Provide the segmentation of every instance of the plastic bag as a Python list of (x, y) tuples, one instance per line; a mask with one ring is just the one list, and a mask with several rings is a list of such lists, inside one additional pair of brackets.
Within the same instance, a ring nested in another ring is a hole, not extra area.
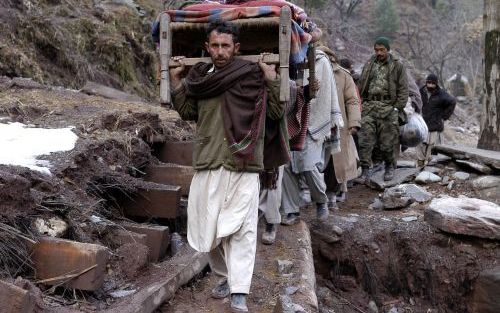
[(400, 127), (400, 144), (409, 147), (415, 147), (421, 143), (427, 141), (428, 135), (428, 128), (422, 116), (418, 113), (414, 113), (408, 116), (408, 122), (404, 125)]

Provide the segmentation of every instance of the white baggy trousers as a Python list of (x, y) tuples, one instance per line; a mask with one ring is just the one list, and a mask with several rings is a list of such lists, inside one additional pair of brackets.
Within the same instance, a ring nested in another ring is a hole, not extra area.
[(259, 196), (259, 173), (238, 172), (230, 171), (221, 167), (214, 170), (197, 171), (192, 180), (188, 202), (188, 241), (191, 247), (200, 252), (210, 252), (209, 263), (213, 272), (220, 276), (227, 278), (231, 293), (249, 294), (255, 259), (256, 251)]

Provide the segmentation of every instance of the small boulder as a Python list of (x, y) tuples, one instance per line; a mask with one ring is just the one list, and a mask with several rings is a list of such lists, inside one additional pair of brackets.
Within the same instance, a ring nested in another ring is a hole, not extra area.
[(39, 235), (47, 235), (53, 237), (61, 238), (65, 236), (68, 230), (68, 225), (65, 221), (58, 217), (53, 217), (49, 219), (40, 218), (36, 218), (33, 223), (33, 227)]
[(374, 313), (379, 313), (379, 312), (378, 308), (376, 304), (372, 299), (368, 304), (368, 306), (369, 312)]
[(278, 273), (282, 275), (285, 275), (290, 274), (293, 267), (293, 262), (292, 262), (288, 260), (279, 260), (278, 258), (277, 262), (278, 268)]
[(424, 167), (423, 171), (430, 172), (434, 174), (438, 174), (443, 170), (437, 167), (431, 166), (427, 166), (425, 167)]
[(423, 171), (415, 178), (415, 182), (422, 184), (437, 182), (441, 181), (441, 177), (440, 177), (437, 175), (430, 172), (424, 171)]
[(385, 190), (383, 196), (382, 195), (383, 208), (386, 209), (397, 209), (406, 207), (412, 203), (412, 199), (404, 193), (404, 191), (399, 188), (399, 186), (395, 187), (392, 187)]
[(453, 178), (457, 179), (458, 180), (464, 181), (470, 178), (470, 174), (465, 172), (462, 172), (458, 171), (460, 172), (456, 172), (453, 174)]
[(472, 183), (474, 190), (483, 198), (498, 202), (500, 201), (500, 177), (496, 176), (484, 176), (474, 180)]
[(500, 186), (500, 177), (498, 176), (483, 176), (476, 179), (472, 182), (473, 187), (475, 190), (479, 190), (491, 188)]

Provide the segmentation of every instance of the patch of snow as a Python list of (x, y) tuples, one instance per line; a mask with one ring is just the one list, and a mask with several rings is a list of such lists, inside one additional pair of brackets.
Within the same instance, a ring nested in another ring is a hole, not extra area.
[(50, 175), (50, 162), (46, 160), (37, 160), (37, 156), (47, 155), (53, 152), (68, 151), (72, 150), (75, 146), (78, 136), (72, 132), (71, 127), (59, 129), (50, 129), (30, 127), (21, 123), (0, 124), (0, 164), (22, 166)]

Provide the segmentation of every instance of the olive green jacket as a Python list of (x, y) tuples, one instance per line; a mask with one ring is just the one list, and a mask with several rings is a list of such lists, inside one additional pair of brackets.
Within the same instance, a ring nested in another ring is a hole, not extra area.
[[(192, 120), (197, 122), (197, 127), (195, 144), (193, 156), (193, 165), (196, 170), (203, 170), (216, 169), (222, 166), (227, 169), (233, 171), (258, 172), (264, 169), (263, 162), (264, 138), (265, 126), (262, 127), (263, 131), (259, 136), (256, 144), (253, 158), (245, 163), (243, 166), (239, 165), (229, 149), (226, 141), (221, 106), (222, 96), (215, 97), (209, 99), (197, 100), (186, 96), (186, 91), (183, 79), (181, 85), (171, 92), (173, 105), (183, 120)], [(284, 104), (279, 102), (280, 79), (272, 81), (266, 81), (268, 96), (267, 117), (273, 120), (280, 120), (284, 115)]]
[[(386, 101), (386, 103), (402, 112), (408, 100), (409, 94), (407, 76), (405, 68), (402, 62), (391, 54), (389, 54), (388, 62), (389, 68), (388, 74), (389, 92), (390, 100)], [(371, 74), (373, 66), (376, 61), (376, 56), (372, 56), (372, 58), (365, 64), (358, 84), (359, 84), (360, 95), (363, 102), (363, 112), (365, 108), (365, 102), (367, 102), (369, 98), (368, 92)]]

